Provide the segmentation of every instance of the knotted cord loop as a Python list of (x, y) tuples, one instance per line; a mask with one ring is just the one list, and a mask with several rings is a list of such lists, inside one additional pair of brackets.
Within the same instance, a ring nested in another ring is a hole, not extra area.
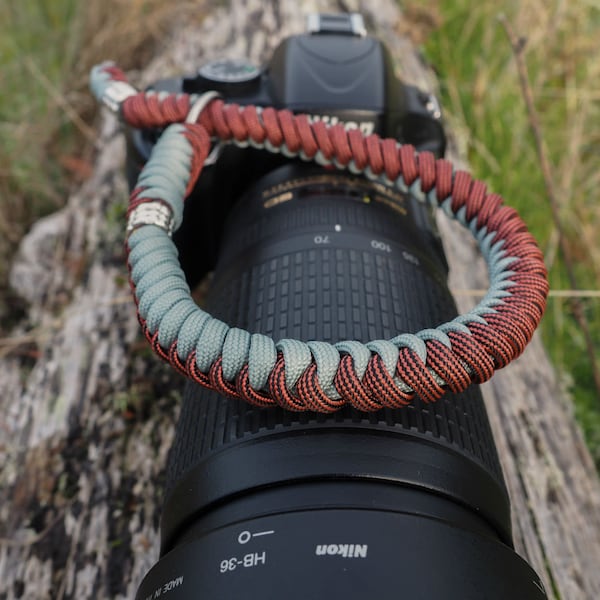
[[(290, 410), (332, 412), (347, 404), (364, 411), (407, 405), (417, 393), (425, 402), (435, 401), (447, 391), (460, 392), (472, 383), (481, 383), (520, 354), (530, 340), (544, 312), (548, 290), (543, 254), (517, 213), (496, 194), (488, 193), (485, 184), (427, 152), (417, 153), (413, 147), (338, 126), (328, 127), (321, 122), (309, 123), (307, 116), (265, 107), (228, 105), (218, 98), (148, 92), (122, 94), (109, 107), (119, 112), (125, 121), (136, 128), (165, 128), (131, 195), (129, 213), (137, 217), (127, 240), (130, 279), (142, 329), (158, 355), (197, 383), (262, 407), (278, 405)], [(373, 181), (391, 186), (441, 210), (471, 231), (488, 265), (490, 288), (480, 303), (471, 311), (433, 329), (401, 334), (390, 340), (375, 340), (365, 345), (353, 340), (331, 344), (316, 341), (280, 340), (230, 327), (194, 305), (167, 228), (163, 225), (165, 210), (170, 213), (169, 228), (181, 225), (184, 201), (196, 182), (215, 138), (224, 143), (260, 148), (358, 173)], [(105, 63), (92, 70), (92, 88), (98, 99), (117, 98), (127, 84), (124, 74), (112, 63)], [(146, 203), (156, 206), (150, 210), (139, 210)]]

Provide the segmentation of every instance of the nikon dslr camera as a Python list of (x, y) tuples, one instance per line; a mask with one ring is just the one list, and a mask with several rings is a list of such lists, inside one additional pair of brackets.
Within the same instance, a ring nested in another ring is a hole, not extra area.
[[(543, 600), (546, 596), (538, 576), (513, 549), (508, 495), (481, 395), (476, 386), (428, 404), (418, 398), (407, 407), (364, 413), (349, 407), (332, 414), (296, 413), (277, 408), (258, 408), (191, 384), (187, 386), (167, 471), (167, 494), (162, 515), (160, 559), (143, 580), (136, 599), (207, 600), (242, 598), (300, 600), (323, 598), (365, 599)], [(174, 236), (188, 283), (193, 286), (213, 272), (204, 301), (206, 310), (231, 325), (274, 337), (324, 341), (389, 339), (402, 331), (418, 331), (453, 319), (457, 312), (447, 286), (447, 263), (429, 210), (409, 195), (360, 177), (247, 147), (217, 146), (186, 204), (183, 225)], [(218, 91), (227, 102), (288, 109), (325, 122), (391, 137), (442, 157), (446, 144), (436, 99), (396, 79), (391, 58), (380, 41), (367, 35), (359, 15), (310, 16), (306, 33), (285, 39), (264, 68), (243, 60), (218, 60), (205, 64), (192, 76), (156, 82), (152, 89), (188, 93)], [(148, 158), (160, 130), (128, 130), (128, 173), (132, 183)]]

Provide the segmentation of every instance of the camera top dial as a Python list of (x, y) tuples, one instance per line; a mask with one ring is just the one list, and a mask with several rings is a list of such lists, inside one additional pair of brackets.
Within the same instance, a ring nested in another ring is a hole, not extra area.
[(184, 91), (188, 93), (200, 93), (209, 89), (232, 95), (251, 93), (260, 82), (262, 69), (247, 59), (231, 59), (225, 58), (211, 61), (198, 68), (197, 77), (185, 78), (183, 82)]
[(251, 81), (259, 77), (261, 72), (260, 68), (255, 65), (246, 59), (219, 59), (207, 63), (198, 70), (198, 75), (213, 82), (222, 83), (239, 83)]

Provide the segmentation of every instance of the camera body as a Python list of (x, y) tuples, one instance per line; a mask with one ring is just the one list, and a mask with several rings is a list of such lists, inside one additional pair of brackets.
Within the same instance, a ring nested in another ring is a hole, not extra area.
[[(382, 137), (390, 137), (442, 158), (445, 151), (446, 140), (441, 121), (441, 110), (435, 97), (396, 78), (393, 61), (386, 47), (376, 38), (367, 35), (360, 15), (309, 15), (307, 33), (287, 38), (277, 47), (267, 65), (259, 67), (244, 59), (218, 59), (202, 65), (195, 74), (156, 81), (150, 89), (158, 92), (198, 94), (215, 90), (229, 103), (243, 105), (270, 106), (308, 115), (311, 120), (320, 120), (329, 125), (341, 123), (348, 129), (356, 128), (366, 135), (374, 133)], [(184, 221), (174, 238), (179, 250), (181, 264), (190, 284), (194, 285), (216, 265), (224, 223), (233, 206), (255, 181), (290, 161), (285, 157), (254, 150), (226, 146), (215, 150), (218, 160), (206, 166), (185, 207)], [(161, 131), (128, 129), (127, 172), (129, 184), (133, 187), (141, 169), (148, 159)], [(435, 228), (428, 217), (421, 234), (428, 236)]]
[[(364, 413), (347, 406), (333, 414), (293, 413), (277, 407), (261, 409), (191, 384), (187, 385), (167, 471), (167, 489), (161, 524), (161, 557), (138, 588), (137, 600), (247, 597), (264, 599), (351, 598), (458, 600), (545, 599), (538, 575), (513, 551), (508, 496), (484, 405), (477, 387), (427, 404), (418, 397), (407, 407)], [(429, 210), (410, 195), (355, 175), (318, 167), (254, 149), (224, 145), (202, 175), (186, 202), (183, 224), (175, 236), (183, 269), (192, 287), (209, 271), (215, 271), (204, 301), (209, 313), (231, 325), (274, 337), (325, 341), (390, 339), (402, 331), (418, 331), (451, 320), (457, 313), (446, 283), (447, 263)], [(367, 35), (358, 15), (309, 17), (309, 32), (283, 40), (264, 70), (240, 59), (209, 62), (191, 77), (163, 80), (152, 86), (155, 91), (198, 93), (217, 89), (228, 102), (289, 109), (324, 121), (395, 139), (442, 157), (446, 144), (436, 100), (395, 78), (391, 58), (382, 43)], [(129, 130), (127, 171), (132, 186), (160, 131)]]

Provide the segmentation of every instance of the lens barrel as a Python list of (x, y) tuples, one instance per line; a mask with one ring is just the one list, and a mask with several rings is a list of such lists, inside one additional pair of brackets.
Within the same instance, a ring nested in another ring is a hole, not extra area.
[[(185, 391), (182, 411), (168, 465), (168, 492), (161, 523), (161, 558), (142, 583), (136, 598), (215, 599), (238, 597), (299, 599), (333, 597), (393, 599), (545, 599), (538, 576), (512, 549), (509, 501), (483, 402), (477, 387), (427, 405), (418, 398), (410, 406), (367, 414), (348, 407), (334, 414), (292, 413), (278, 408), (260, 409), (189, 384)], [(253, 186), (230, 214), (205, 309), (228, 324), (280, 338), (329, 341), (389, 339), (401, 333), (434, 327), (456, 316), (456, 308), (446, 285), (447, 264), (429, 212), (409, 197), (354, 176), (293, 164), (276, 170)]]

